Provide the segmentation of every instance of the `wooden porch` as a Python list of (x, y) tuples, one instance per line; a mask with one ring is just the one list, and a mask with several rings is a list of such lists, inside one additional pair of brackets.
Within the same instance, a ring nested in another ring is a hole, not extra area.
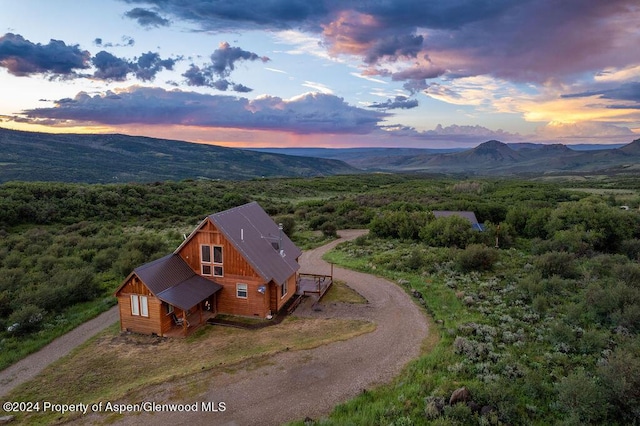
[[(207, 320), (215, 317), (217, 312), (199, 309), (187, 315), (186, 316), (186, 321), (181, 325), (173, 324), (171, 328), (164, 333), (164, 337), (187, 337), (203, 326), (207, 325)], [(178, 318), (184, 318), (181, 314)]]
[(315, 274), (301, 273), (298, 277), (298, 289), (297, 294), (306, 296), (309, 295), (317, 295), (319, 300), (326, 293), (333, 283), (333, 275), (323, 275)]

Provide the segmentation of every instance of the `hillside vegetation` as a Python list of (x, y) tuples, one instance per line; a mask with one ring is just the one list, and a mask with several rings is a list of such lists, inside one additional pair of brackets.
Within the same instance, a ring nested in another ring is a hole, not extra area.
[[(640, 263), (640, 180), (633, 178), (554, 183), (496, 179), (455, 180), (416, 175), (363, 175), (300, 179), (276, 179), (235, 182), (186, 181), (146, 184), (89, 185), (50, 183), (7, 183), (0, 186), (0, 364), (6, 365), (115, 303), (112, 292), (134, 267), (172, 251), (205, 215), (256, 199), (300, 245), (315, 244), (314, 229), (329, 237), (341, 228), (370, 228), (370, 235), (339, 247), (330, 260), (395, 280), (435, 319), (434, 332), (442, 337), (432, 350), (410, 364), (394, 384), (369, 391), (339, 407), (321, 424), (576, 424), (593, 423), (626, 424), (640, 422)], [(477, 233), (458, 218), (434, 219), (431, 210), (473, 210), (487, 231)], [(471, 397), (458, 404), (448, 404), (452, 391), (465, 386)]]
[(145, 182), (188, 179), (249, 179), (259, 177), (276, 177), (293, 176), (304, 177), (354, 173), (358, 170), (338, 160), (302, 157), (265, 153), (171, 140), (113, 134), (100, 135), (64, 134), (53, 134), (15, 131), (0, 128), (0, 182), (15, 181), (50, 181), (94, 183)]

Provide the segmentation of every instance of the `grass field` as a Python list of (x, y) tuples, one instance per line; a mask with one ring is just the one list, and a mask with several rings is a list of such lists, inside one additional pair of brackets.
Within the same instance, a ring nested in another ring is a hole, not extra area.
[[(363, 321), (332, 319), (307, 319), (288, 317), (281, 324), (257, 330), (249, 330), (219, 327), (205, 327), (186, 339), (172, 339), (134, 334), (120, 333), (116, 324), (75, 350), (68, 356), (53, 364), (33, 380), (22, 385), (5, 398), (11, 401), (49, 401), (53, 403), (90, 402), (105, 400), (127, 402), (136, 395), (143, 394), (148, 387), (172, 381), (172, 392), (189, 392), (188, 384), (186, 389), (181, 389), (174, 383), (177, 379), (203, 375), (194, 381), (201, 383), (207, 380), (208, 375), (231, 371), (237, 368), (245, 369), (262, 362), (267, 356), (284, 351), (310, 349), (335, 341), (345, 340), (374, 330), (375, 324)], [(48, 424), (65, 419), (56, 414), (45, 414), (19, 415), (13, 424)]]

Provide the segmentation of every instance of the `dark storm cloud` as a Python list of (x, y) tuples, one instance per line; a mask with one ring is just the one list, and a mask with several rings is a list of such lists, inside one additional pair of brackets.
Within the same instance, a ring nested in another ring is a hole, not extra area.
[[(8, 33), (0, 38), (0, 67), (6, 68), (9, 73), (18, 76), (28, 76), (38, 74), (45, 74), (70, 78), (84, 78), (88, 77), (103, 80), (124, 81), (130, 73), (137, 78), (146, 81), (154, 79), (157, 73), (164, 69), (172, 70), (177, 59), (161, 59), (158, 53), (148, 52), (133, 61), (117, 57), (104, 50), (91, 57), (90, 52), (82, 50), (76, 45), (68, 45), (58, 40), (52, 40), (46, 45), (33, 43), (19, 35)], [(79, 70), (87, 70), (92, 65), (96, 68), (92, 75), (86, 72), (80, 73)], [(133, 39), (126, 36), (122, 39), (129, 45), (134, 45)], [(101, 38), (96, 38), (93, 42), (97, 45), (106, 46)]]
[(320, 133), (345, 133), (366, 134), (376, 129), (378, 122), (388, 115), (377, 111), (370, 111), (349, 105), (341, 98), (331, 95), (314, 93), (287, 100), (278, 97), (266, 96), (251, 100), (245, 98), (222, 95), (209, 95), (176, 90), (170, 91), (158, 88), (132, 87), (126, 91), (93, 96), (81, 92), (73, 100), (65, 99), (57, 102), (54, 108), (40, 108), (24, 111), (25, 118), (32, 121), (53, 120), (104, 124), (109, 125), (142, 124), (240, 128), (262, 130), (276, 130), (299, 134)]
[[(132, 3), (152, 4), (171, 16), (196, 23), (204, 30), (215, 31), (255, 28), (270, 29), (300, 29), (321, 34), (328, 51), (335, 55), (356, 55), (372, 68), (385, 61), (394, 62), (427, 54), (433, 59), (432, 68), (446, 71), (451, 78), (459, 76), (489, 75), (520, 82), (543, 82), (568, 79), (583, 72), (600, 70), (606, 67), (621, 67), (640, 62), (640, 33), (637, 29), (640, 11), (636, 0), (614, 0), (602, 1), (580, 0), (423, 0), (373, 0), (369, 1), (345, 0), (308, 1), (304, 0), (227, 1), (183, 0), (127, 0)], [(416, 79), (396, 67), (394, 72), (397, 80)], [(427, 79), (436, 74), (427, 73)]]
[(119, 58), (110, 53), (105, 51), (101, 51), (96, 54), (92, 60), (92, 62), (96, 70), (93, 75), (94, 78), (104, 80), (122, 81), (126, 80), (128, 74), (133, 74), (139, 79), (145, 81), (153, 80), (158, 72), (164, 69), (172, 70), (176, 60), (174, 59), (161, 59), (158, 53), (148, 52), (143, 54), (135, 61), (129, 61), (125, 59)]
[(123, 59), (119, 58), (108, 52), (104, 51), (100, 51), (92, 58), (92, 62), (96, 70), (93, 76), (98, 79), (107, 80), (123, 81), (132, 70), (129, 62)]
[(368, 49), (364, 59), (367, 63), (371, 64), (375, 63), (382, 58), (390, 58), (395, 60), (399, 57), (415, 57), (421, 51), (423, 40), (423, 36), (416, 36), (409, 34), (405, 34), (403, 35), (395, 35), (377, 40), (370, 49)]
[(63, 76), (74, 76), (78, 70), (89, 68), (90, 53), (81, 49), (76, 45), (68, 45), (59, 40), (52, 40), (47, 44), (33, 43), (20, 35), (8, 33), (0, 38), (0, 67), (6, 68), (9, 73), (18, 76), (27, 76), (35, 74), (53, 74)]
[[(201, 68), (193, 64), (191, 64), (190, 68), (184, 73), (182, 75), (189, 86), (210, 87), (222, 91), (227, 91), (231, 86), (232, 90), (247, 92), (252, 91), (252, 89), (242, 85), (232, 83), (228, 79), (215, 77), (211, 67)], [(236, 86), (240, 88), (244, 90), (236, 90)]]
[(259, 60), (263, 62), (266, 62), (270, 60), (267, 56), (260, 56), (255, 53), (244, 50), (238, 47), (231, 47), (226, 41), (220, 44), (219, 48), (215, 50), (211, 56), (211, 68), (213, 72), (221, 77), (229, 76), (231, 72), (235, 69), (235, 63), (242, 60), (253, 61)]
[(387, 101), (380, 103), (374, 103), (368, 106), (369, 108), (384, 109), (411, 109), (416, 107), (419, 105), (417, 99), (411, 99), (405, 96), (397, 96), (393, 99), (388, 99)]
[(176, 59), (161, 59), (159, 54), (154, 52), (148, 52), (143, 54), (139, 57), (135, 66), (135, 74), (137, 78), (146, 81), (154, 79), (157, 73), (163, 69), (172, 70), (176, 62)]
[(300, 26), (303, 23), (314, 22), (318, 16), (325, 16), (328, 12), (327, 7), (323, 1), (295, 0), (264, 0), (260, 1), (248, 0), (192, 0), (188, 1), (178, 0), (124, 0), (131, 3), (153, 4), (164, 13), (172, 15), (180, 19), (196, 23), (206, 30), (219, 31), (224, 29), (257, 27), (282, 29)]
[(213, 53), (210, 57), (211, 63), (200, 67), (194, 64), (183, 74), (189, 86), (201, 86), (212, 87), (225, 92), (230, 86), (234, 91), (241, 92), (248, 92), (253, 89), (243, 85), (230, 82), (227, 78), (235, 68), (235, 64), (239, 61), (254, 61), (258, 60), (265, 62), (271, 60), (265, 56), (260, 56), (256, 53), (244, 50), (238, 47), (231, 47), (228, 42), (223, 42)]
[(125, 16), (129, 18), (137, 21), (139, 25), (147, 28), (154, 27), (168, 26), (170, 24), (169, 20), (163, 18), (157, 13), (153, 11), (141, 8), (135, 8), (125, 13)]
[(640, 82), (632, 82), (623, 84), (615, 88), (584, 92), (580, 93), (563, 95), (562, 98), (571, 98), (584, 97), (597, 96), (600, 98), (605, 99), (622, 100), (640, 103)]
[(122, 39), (121, 37), (122, 42), (120, 43), (104, 42), (102, 38), (95, 38), (93, 42), (96, 46), (101, 47), (128, 47), (133, 46), (135, 45), (135, 41), (132, 37), (128, 36), (122, 36)]

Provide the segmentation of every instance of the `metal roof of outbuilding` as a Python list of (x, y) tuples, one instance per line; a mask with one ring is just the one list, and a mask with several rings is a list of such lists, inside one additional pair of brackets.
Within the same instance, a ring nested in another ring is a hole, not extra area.
[(474, 212), (470, 211), (433, 211), (434, 216), (435, 218), (455, 216), (461, 217), (468, 220), (471, 224), (473, 229), (480, 231), (484, 231), (484, 228), (482, 224), (479, 224)]

